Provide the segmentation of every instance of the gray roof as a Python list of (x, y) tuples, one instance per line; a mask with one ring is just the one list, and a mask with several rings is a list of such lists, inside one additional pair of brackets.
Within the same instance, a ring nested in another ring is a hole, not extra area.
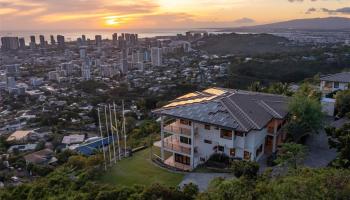
[[(278, 95), (259, 93), (237, 90), (225, 89), (219, 88), (219, 90), (224, 90), (224, 94), (212, 94), (212, 98), (197, 102), (190, 101), (190, 103), (174, 105), (169, 107), (165, 106), (162, 108), (154, 111), (155, 113), (187, 119), (230, 128), (235, 130), (247, 132), (251, 130), (259, 130), (265, 127), (272, 118), (283, 119), (288, 113), (288, 97)], [(177, 99), (172, 102), (186, 101), (186, 99)], [(191, 100), (195, 99), (195, 97), (191, 96)], [(200, 94), (198, 97), (203, 98)]]
[(324, 76), (320, 78), (320, 80), (325, 81), (342, 82), (346, 83), (350, 83), (350, 72), (344, 72), (340, 73)]

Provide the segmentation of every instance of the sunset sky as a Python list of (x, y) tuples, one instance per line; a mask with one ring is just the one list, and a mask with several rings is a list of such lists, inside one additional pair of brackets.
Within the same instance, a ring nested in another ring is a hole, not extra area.
[(193, 28), (226, 27), (260, 24), (287, 20), (289, 19), (323, 17), (332, 16), (350, 17), (350, 0), (0, 0), (0, 30), (26, 30), (79, 29), (105, 29), (109, 28), (126, 29)]

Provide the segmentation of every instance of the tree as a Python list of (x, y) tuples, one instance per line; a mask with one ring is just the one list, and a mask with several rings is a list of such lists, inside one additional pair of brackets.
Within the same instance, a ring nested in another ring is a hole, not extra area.
[(268, 93), (277, 94), (288, 96), (291, 96), (292, 95), (292, 91), (290, 89), (288, 84), (286, 83), (276, 82), (278, 83), (272, 83), (267, 89), (267, 91)]
[(305, 156), (306, 150), (306, 149), (303, 145), (294, 143), (284, 143), (278, 153), (276, 162), (280, 164), (286, 164), (294, 168), (295, 169), (297, 169), (297, 167), (303, 160)]
[(337, 129), (333, 127), (328, 127), (325, 129), (327, 134), (329, 137), (329, 144), (331, 148), (333, 148), (337, 149), (338, 154), (336, 159), (331, 163), (332, 166), (340, 168), (350, 168), (350, 124), (345, 124), (342, 128), (338, 129)]
[(350, 112), (350, 90), (344, 90), (346, 91), (341, 91), (337, 92), (335, 96), (336, 100), (336, 109), (338, 113), (337, 114), (338, 116), (343, 117), (348, 113)]
[(310, 85), (307, 83), (305, 83), (301, 85), (298, 90), (295, 94), (297, 96), (302, 96), (312, 99), (320, 100), (322, 95), (321, 92), (320, 92), (316, 90)]
[(296, 140), (300, 139), (300, 137), (307, 133), (312, 132), (312, 131), (317, 132), (323, 125), (323, 114), (321, 105), (317, 97), (314, 92), (310, 91), (307, 87), (302, 86), (300, 90), (295, 94), (294, 94), (289, 103), (289, 112), (291, 116), (290, 122), (288, 126), (288, 131), (293, 137)]
[(259, 81), (256, 81), (252, 83), (248, 88), (249, 91), (258, 92), (263, 92), (265, 89)]

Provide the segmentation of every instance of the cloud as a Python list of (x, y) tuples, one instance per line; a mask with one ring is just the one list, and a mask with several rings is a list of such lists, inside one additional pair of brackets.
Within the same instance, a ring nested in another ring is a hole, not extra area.
[(342, 14), (349, 15), (350, 13), (350, 7), (342, 7), (344, 8), (333, 9), (321, 8), (321, 11), (327, 13), (331, 15)]
[(310, 14), (318, 11), (317, 10), (316, 8), (310, 8), (304, 13), (306, 14)]
[(233, 23), (240, 24), (246, 24), (255, 23), (255, 20), (254, 19), (243, 17), (245, 18), (241, 18), (233, 21)]
[[(287, 0), (292, 3), (295, 2), (304, 2), (304, 0)], [(310, 0), (308, 1), (314, 2), (318, 1), (316, 0)]]

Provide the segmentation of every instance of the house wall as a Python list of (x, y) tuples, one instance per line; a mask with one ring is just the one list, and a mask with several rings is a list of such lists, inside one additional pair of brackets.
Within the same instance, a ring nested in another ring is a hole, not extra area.
[[(339, 82), (339, 87), (337, 88), (334, 87), (334, 82), (326, 81), (321, 81), (320, 84), (320, 89), (322, 92), (322, 93), (326, 94), (339, 90), (347, 90), (348, 88), (349, 83), (345, 83)], [(326, 87), (326, 85), (328, 85), (331, 87)]]
[[(258, 148), (262, 145), (264, 146), (265, 138), (267, 134), (267, 130), (266, 128), (262, 130), (258, 131), (252, 131), (247, 134), (245, 138), (240, 136), (234, 135), (234, 130), (233, 133), (232, 139), (226, 139), (220, 137), (220, 128), (216, 130), (215, 126), (210, 126), (210, 130), (205, 129), (205, 124), (195, 123), (194, 125), (198, 132), (195, 136), (194, 145), (196, 149), (195, 158), (195, 166), (207, 160), (214, 153), (219, 151), (215, 150), (214, 151), (214, 147), (219, 145), (224, 147), (224, 152), (226, 155), (230, 155), (230, 149), (233, 148), (235, 149), (235, 157), (244, 159), (244, 151), (247, 151), (251, 153), (251, 160), (255, 160), (259, 159), (261, 155), (258, 157), (256, 157), (255, 153)], [(211, 144), (205, 143), (204, 140), (208, 140), (212, 142)]]

